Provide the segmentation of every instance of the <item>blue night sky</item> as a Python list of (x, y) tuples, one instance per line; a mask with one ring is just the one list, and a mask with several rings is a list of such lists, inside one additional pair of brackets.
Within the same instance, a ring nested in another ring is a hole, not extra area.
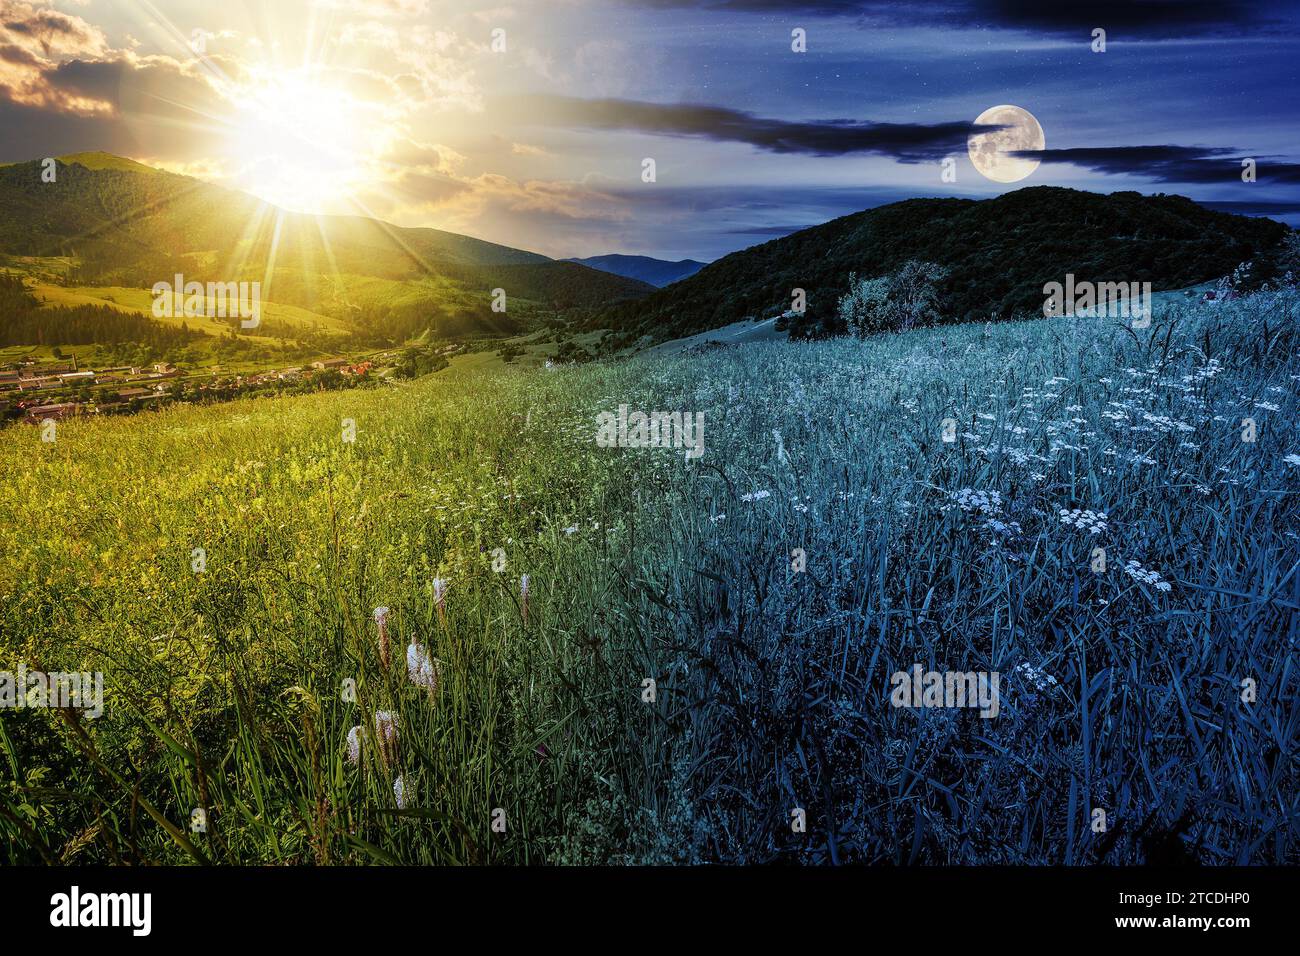
[[(0, 0), (0, 162), (85, 149), (105, 149), (235, 187), (308, 211), (368, 213), (406, 225), (435, 226), (557, 256), (626, 253), (707, 259), (863, 208), (914, 196), (988, 197), (1009, 189), (1047, 184), (1094, 190), (1180, 193), (1231, 211), (1266, 214), (1300, 226), (1300, 148), (1296, 141), (1300, 7), (1273, 2), (1058, 2), (954, 0), (933, 3), (610, 0), (605, 2), (441, 3), (434, 0), (285, 0), (284, 4), (224, 3), (219, 13), (197, 0), (31, 3)], [(1015, 104), (1036, 115), (1047, 140), (1038, 169), (1017, 184), (990, 182), (969, 163), (964, 146), (976, 116), (997, 104)], [(1257, 159), (1258, 182), (1241, 182), (1241, 158)], [(198, 29), (208, 41), (200, 57), (183, 42)], [(957, 158), (956, 182), (941, 181), (943, 157)], [(791, 51), (794, 28), (807, 31), (807, 53)], [(645, 157), (656, 160), (657, 182), (641, 182)], [(1106, 30), (1106, 52), (1091, 51), (1093, 28)], [(504, 30), (505, 50), (492, 49), (493, 30)]]

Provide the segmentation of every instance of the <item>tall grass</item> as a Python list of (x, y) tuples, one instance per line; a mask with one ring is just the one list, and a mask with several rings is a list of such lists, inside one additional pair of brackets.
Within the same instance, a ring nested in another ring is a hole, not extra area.
[[(435, 376), (397, 389), (171, 409), (129, 419), (62, 424), (53, 445), (26, 427), (0, 433), (0, 665), (105, 671), (108, 713), (97, 721), (41, 710), (0, 711), (0, 847), (10, 861), (288, 863), (902, 862), (1120, 862), (1191, 857), (1210, 863), (1296, 861), (1297, 479), (1297, 299), (1288, 293), (1206, 308), (1167, 308), (1147, 331), (1087, 319), (960, 327), (811, 345), (768, 344), (671, 359)], [(704, 412), (706, 455), (693, 463), (670, 450), (596, 448), (595, 416), (619, 405)], [(1002, 714), (890, 707), (889, 675), (912, 666), (1002, 673)], [(402, 653), (382, 669), (372, 610), (387, 605), (395, 651), (416, 638), (440, 661), (436, 696), (407, 681)], [(1060, 520), (1060, 508), (1106, 512), (1106, 530), (1095, 535)], [(376, 711), (396, 713), (398, 746), (386, 759), (373, 732)], [(361, 763), (348, 763), (347, 731), (361, 726)], [(432, 578), (448, 579), (445, 618), (433, 602)], [(194, 807), (208, 808), (207, 833), (189, 830)], [(526, 621), (518, 592), (522, 573), (532, 581)], [(806, 810), (808, 832), (791, 832), (792, 809)], [(1257, 420), (1257, 441), (1241, 440), (1243, 417)], [(342, 441), (342, 419), (356, 420), (356, 443)], [(1258, 681), (1257, 699), (1242, 702), (1243, 679)], [(1106, 548), (1107, 571), (1091, 569), (1095, 547)], [(1124, 570), (1131, 560), (1169, 590)], [(643, 679), (657, 681), (656, 700), (643, 701)]]

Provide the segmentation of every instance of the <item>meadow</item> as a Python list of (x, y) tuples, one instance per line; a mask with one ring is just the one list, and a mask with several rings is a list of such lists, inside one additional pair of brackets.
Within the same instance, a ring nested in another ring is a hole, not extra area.
[[(96, 721), (66, 710), (0, 710), (0, 859), (23, 863), (470, 864), (519, 863), (1262, 863), (1298, 861), (1298, 713), (1300, 296), (1287, 291), (1211, 305), (1164, 301), (1149, 330), (1081, 317), (953, 327), (816, 343), (765, 342), (688, 354), (542, 367), (467, 365), (380, 389), (167, 409), (123, 419), (60, 422), (54, 443), (29, 426), (0, 431), (0, 668), (103, 671), (107, 711)], [(693, 461), (670, 449), (596, 447), (596, 417), (621, 405), (703, 413), (705, 456)], [(890, 674), (923, 667), (1001, 673), (1001, 713), (891, 707)], [(374, 610), (387, 607), (385, 650)]]

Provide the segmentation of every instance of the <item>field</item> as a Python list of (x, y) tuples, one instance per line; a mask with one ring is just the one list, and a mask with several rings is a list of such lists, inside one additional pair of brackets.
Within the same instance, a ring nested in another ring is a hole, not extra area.
[[(1214, 307), (1166, 302), (1146, 331), (1095, 318), (964, 326), (811, 344), (764, 342), (683, 355), (543, 368), (468, 362), (409, 384), (59, 424), (53, 443), (29, 426), (0, 431), (0, 668), (104, 672), (105, 715), (34, 709), (0, 710), (0, 858), (7, 862), (448, 863), (924, 862), (967, 863), (1298, 862), (1300, 550), (1300, 297), (1266, 293)], [(619, 407), (703, 412), (705, 455), (690, 461), (678, 449), (597, 447), (595, 416)], [(912, 668), (1000, 673), (1001, 712), (891, 707), (891, 675)], [(412, 640), (436, 659), (435, 690), (407, 678)], [(374, 609), (389, 607), (387, 668)]]

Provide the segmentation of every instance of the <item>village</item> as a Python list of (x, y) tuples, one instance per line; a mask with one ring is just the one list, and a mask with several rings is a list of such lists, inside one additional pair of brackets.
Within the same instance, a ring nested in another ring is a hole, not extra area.
[(77, 416), (132, 413), (174, 401), (223, 401), (249, 394), (358, 386), (372, 378), (372, 373), (398, 359), (392, 352), (356, 361), (340, 357), (324, 358), (306, 365), (248, 373), (223, 373), (220, 365), (187, 371), (165, 361), (146, 366), (119, 366), (94, 369), (79, 367), (75, 355), (70, 362), (41, 362), (26, 360), (0, 365), (0, 408), (5, 422), (20, 421), (33, 424)]

